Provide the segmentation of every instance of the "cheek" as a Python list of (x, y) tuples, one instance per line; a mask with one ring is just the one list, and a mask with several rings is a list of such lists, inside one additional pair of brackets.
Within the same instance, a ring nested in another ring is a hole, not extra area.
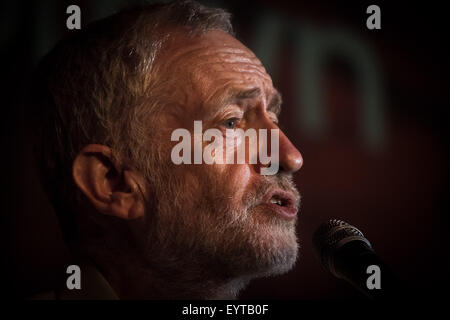
[(246, 164), (235, 164), (231, 165), (225, 164), (223, 165), (215, 165), (210, 167), (215, 167), (216, 174), (218, 178), (219, 189), (222, 190), (227, 197), (231, 201), (237, 201), (240, 205), (240, 201), (244, 196), (246, 191), (251, 182), (252, 174), (251, 168)]

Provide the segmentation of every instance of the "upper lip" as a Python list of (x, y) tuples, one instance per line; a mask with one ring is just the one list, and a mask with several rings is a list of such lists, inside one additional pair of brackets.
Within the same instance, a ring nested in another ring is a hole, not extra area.
[(265, 203), (270, 203), (271, 198), (274, 197), (280, 200), (282, 204), (280, 205), (283, 207), (290, 207), (297, 208), (297, 200), (295, 196), (290, 192), (284, 191), (280, 189), (272, 189), (264, 196), (263, 201)]

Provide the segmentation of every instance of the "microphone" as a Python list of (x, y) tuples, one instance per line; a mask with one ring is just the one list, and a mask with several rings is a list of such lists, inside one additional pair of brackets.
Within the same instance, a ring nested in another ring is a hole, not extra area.
[(405, 296), (400, 284), (396, 278), (389, 269), (374, 252), (370, 243), (364, 236), (362, 232), (355, 227), (341, 220), (333, 219), (320, 225), (313, 235), (313, 244), (317, 255), (323, 267), (335, 276), (346, 281), (368, 297), (373, 300), (385, 300), (398, 299)]

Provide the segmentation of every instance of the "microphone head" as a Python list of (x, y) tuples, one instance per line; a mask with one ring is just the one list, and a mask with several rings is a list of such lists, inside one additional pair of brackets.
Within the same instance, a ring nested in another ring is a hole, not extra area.
[(313, 244), (316, 254), (324, 267), (326, 269), (333, 273), (334, 273), (333, 262), (333, 256), (342, 246), (351, 241), (363, 241), (371, 250), (372, 248), (370, 242), (366, 239), (361, 231), (355, 227), (339, 219), (332, 219), (320, 225), (313, 235)]

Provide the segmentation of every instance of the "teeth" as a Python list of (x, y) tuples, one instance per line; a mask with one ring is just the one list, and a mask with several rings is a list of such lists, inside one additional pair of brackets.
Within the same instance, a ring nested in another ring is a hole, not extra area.
[(282, 206), (282, 201), (279, 199), (275, 198), (271, 198), (270, 201), (272, 203), (276, 204), (280, 206)]

